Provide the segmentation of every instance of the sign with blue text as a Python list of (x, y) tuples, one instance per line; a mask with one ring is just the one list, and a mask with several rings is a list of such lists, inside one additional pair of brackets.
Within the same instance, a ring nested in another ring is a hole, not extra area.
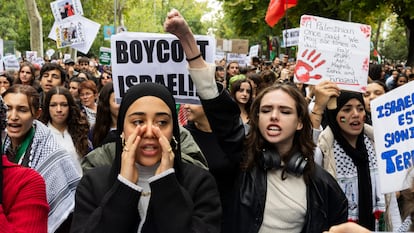
[[(165, 85), (171, 92), (174, 96), (177, 103), (199, 103), (199, 99), (197, 95), (195, 87), (189, 75), (185, 53), (177, 37), (170, 34), (142, 33), (137, 32), (124, 32), (111, 36), (111, 59), (113, 78), (115, 96), (118, 102), (129, 88), (141, 82), (153, 82)], [(214, 63), (215, 51), (215, 41), (214, 37), (208, 36), (195, 36), (196, 41), (205, 60), (209, 63)]]
[(408, 188), (412, 183), (412, 178), (409, 178), (409, 172), (414, 163), (414, 82), (410, 82), (385, 94), (375, 99), (371, 103), (371, 111), (374, 130), (375, 146), (378, 163), (381, 192), (386, 193), (394, 192)]

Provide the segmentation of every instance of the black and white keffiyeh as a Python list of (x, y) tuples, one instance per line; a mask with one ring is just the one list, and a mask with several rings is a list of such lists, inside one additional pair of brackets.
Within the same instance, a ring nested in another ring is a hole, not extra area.
[[(80, 180), (81, 176), (75, 166), (76, 162), (72, 157), (62, 146), (58, 144), (49, 128), (39, 121), (35, 120), (33, 124), (35, 128), (35, 133), (30, 147), (29, 162), (29, 166), (37, 171), (44, 178), (46, 185), (47, 200), (50, 207), (48, 222), (48, 232), (54, 232), (66, 219), (71, 212), (73, 212), (75, 200), (74, 199), (76, 188)], [(4, 152), (11, 146), (11, 140), (7, 136), (4, 145)]]

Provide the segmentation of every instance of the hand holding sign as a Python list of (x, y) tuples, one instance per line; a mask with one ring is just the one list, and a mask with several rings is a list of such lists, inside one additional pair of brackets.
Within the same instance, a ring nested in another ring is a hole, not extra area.
[(364, 92), (366, 86), (368, 73), (370, 33), (371, 29), (369, 25), (333, 20), (309, 15), (305, 15), (301, 17), (298, 48), (298, 60), (295, 71), (295, 78), (297, 81), (315, 85), (324, 80), (328, 80), (336, 83), (341, 89), (360, 92)]

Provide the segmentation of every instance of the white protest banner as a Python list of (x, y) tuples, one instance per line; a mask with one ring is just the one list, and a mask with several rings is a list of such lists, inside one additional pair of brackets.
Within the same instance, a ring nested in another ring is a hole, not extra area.
[(228, 53), (227, 56), (227, 63), (234, 62), (238, 62), (239, 66), (243, 66), (247, 65), (246, 60), (246, 55), (244, 54), (232, 53)]
[[(111, 62), (112, 66), (114, 90), (117, 101), (119, 101), (130, 87), (142, 82), (153, 82), (165, 85), (175, 97), (177, 103), (199, 103), (199, 99), (196, 92), (195, 87), (189, 76), (185, 54), (179, 41), (176, 37), (170, 34), (140, 33), (136, 32), (124, 32), (111, 36)], [(207, 62), (214, 63), (215, 49), (215, 38), (208, 36), (196, 36), (197, 43), (203, 56)]]
[(408, 188), (412, 183), (412, 178), (407, 178), (408, 171), (414, 165), (414, 82), (410, 82), (385, 94), (371, 101), (371, 108), (372, 120), (374, 129), (375, 147), (378, 163), (380, 184), (382, 193), (390, 193)]
[(298, 54), (295, 72), (295, 77), (296, 81), (311, 84), (317, 84), (323, 80), (329, 80), (338, 84), (339, 88), (352, 91), (364, 92), (366, 88), (370, 55), (370, 45), (371, 27), (367, 25), (328, 19), (309, 15), (304, 15), (301, 17), (298, 50)]
[(288, 47), (297, 46), (299, 42), (299, 38), (300, 28), (295, 28), (291, 29), (283, 30), (282, 35), (283, 33), (283, 42), (281, 46), (283, 48)]
[(59, 0), (50, 3), (51, 7), (52, 13), (55, 19), (55, 21), (59, 22), (63, 20), (71, 17), (77, 15), (83, 15), (83, 11), (82, 6), (80, 0)]
[(84, 25), (87, 29), (85, 33), (86, 40), (85, 43), (71, 46), (73, 48), (78, 50), (85, 54), (87, 54), (89, 51), (98, 33), (100, 28), (100, 24), (91, 20), (87, 18), (82, 17), (83, 19), (83, 21), (82, 21)]
[(4, 65), (6, 70), (19, 70), (20, 66), (19, 62), (16, 56), (14, 55), (7, 55), (3, 57), (3, 59)]
[(259, 56), (259, 50), (260, 46), (258, 45), (254, 45), (250, 47), (248, 56), (250, 57)]

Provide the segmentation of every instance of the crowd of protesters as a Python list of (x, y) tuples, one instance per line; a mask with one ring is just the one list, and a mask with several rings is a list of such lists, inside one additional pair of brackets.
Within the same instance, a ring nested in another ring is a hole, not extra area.
[[(377, 156), (375, 152), (370, 104), (373, 99), (414, 79), (414, 69), (400, 64), (370, 64), (366, 93), (358, 93), (340, 90), (334, 82), (323, 81), (316, 85), (294, 82), (295, 60), (285, 55), (266, 62), (254, 56), (249, 65), (242, 66), (236, 61), (221, 60), (212, 65), (203, 60), (190, 28), (178, 11), (173, 10), (167, 14), (164, 29), (179, 39), (186, 55), (191, 78), (198, 91), (202, 105), (186, 104), (180, 107), (166, 88), (158, 84), (148, 83), (138, 84), (127, 91), (120, 104), (116, 103), (110, 66), (100, 66), (95, 59), (84, 57), (72, 59), (48, 61), (42, 66), (22, 60), (19, 70), (0, 73), (0, 125), (2, 130), (0, 169), (0, 232), (254, 232), (353, 232), (390, 231), (407, 232), (411, 230), (414, 201), (412, 189), (386, 195), (380, 193)], [(329, 108), (327, 104), (333, 98), (337, 100), (336, 108)]]

